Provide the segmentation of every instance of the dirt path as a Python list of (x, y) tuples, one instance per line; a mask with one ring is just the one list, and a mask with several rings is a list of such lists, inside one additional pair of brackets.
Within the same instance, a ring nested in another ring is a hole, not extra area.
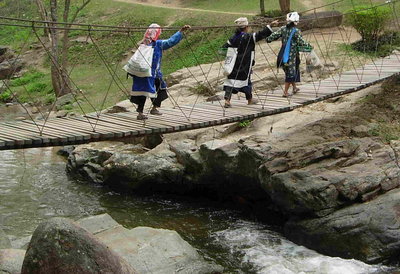
[(174, 0), (148, 0), (144, 2), (140, 0), (113, 0), (115, 1), (142, 5), (146, 6), (159, 7), (177, 10), (189, 11), (204, 12), (217, 13), (221, 14), (242, 15), (254, 16), (257, 14), (253, 13), (233, 12), (218, 11), (190, 8), (185, 8), (180, 5), (180, 1)]

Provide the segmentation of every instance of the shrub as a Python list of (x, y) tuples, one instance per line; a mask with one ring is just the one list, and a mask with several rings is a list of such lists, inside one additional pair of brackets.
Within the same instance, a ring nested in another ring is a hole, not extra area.
[(209, 85), (199, 84), (196, 86), (189, 89), (195, 94), (197, 94), (205, 96), (212, 96), (216, 94), (216, 93), (215, 89), (211, 88)]
[(391, 12), (390, 7), (386, 6), (373, 7), (365, 6), (357, 6), (349, 12), (348, 17), (348, 21), (357, 31), (361, 36), (363, 41), (375, 41), (379, 36), (383, 30), (390, 17)]
[(281, 10), (269, 10), (265, 12), (265, 17), (275, 18), (283, 16), (283, 12), (282, 14)]
[(6, 103), (11, 101), (12, 99), (12, 95), (10, 91), (8, 90), (5, 91), (1, 93), (0, 94), (0, 101)]

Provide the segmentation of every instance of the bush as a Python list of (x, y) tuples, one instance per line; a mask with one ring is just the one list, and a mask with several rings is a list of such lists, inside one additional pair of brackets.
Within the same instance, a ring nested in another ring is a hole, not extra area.
[(189, 89), (195, 94), (198, 94), (204, 96), (212, 96), (216, 94), (216, 90), (210, 87), (209, 85), (200, 84), (196, 86)]
[(282, 12), (279, 10), (269, 10), (265, 12), (265, 17), (274, 18), (280, 17), (283, 16)]
[(6, 103), (11, 102), (12, 98), (12, 95), (10, 91), (8, 90), (5, 91), (1, 93), (0, 94), (0, 101)]
[(379, 36), (383, 30), (390, 17), (391, 12), (390, 7), (386, 6), (373, 7), (367, 6), (357, 6), (349, 12), (348, 17), (348, 21), (357, 31), (361, 36), (363, 41), (375, 41)]

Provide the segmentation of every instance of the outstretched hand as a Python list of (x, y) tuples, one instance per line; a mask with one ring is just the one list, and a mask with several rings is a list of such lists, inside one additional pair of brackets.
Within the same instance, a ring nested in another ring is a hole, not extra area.
[(182, 32), (183, 32), (191, 28), (191, 26), (189, 25), (185, 25), (179, 30)]
[(279, 23), (279, 20), (274, 20), (274, 21), (270, 23), (270, 24), (271, 27), (275, 27), (279, 25), (280, 21)]

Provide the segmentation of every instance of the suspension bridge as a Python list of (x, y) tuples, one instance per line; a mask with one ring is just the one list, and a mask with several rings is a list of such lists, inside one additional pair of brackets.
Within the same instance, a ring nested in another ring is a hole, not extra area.
[[(247, 105), (247, 100), (238, 98), (231, 100), (232, 108), (224, 108), (221, 99), (208, 102), (199, 99), (199, 95), (193, 104), (180, 104), (170, 93), (171, 107), (162, 108), (163, 116), (150, 115), (148, 120), (138, 121), (134, 112), (106, 113), (102, 112), (104, 102), (99, 109), (91, 113), (83, 113), (79, 116), (59, 118), (49, 118), (49, 114), (40, 120), (34, 119), (28, 119), (21, 121), (7, 121), (0, 122), (0, 150), (79, 144), (107, 140), (116, 140), (120, 138), (170, 133), (209, 127), (248, 120), (288, 112), (303, 106), (360, 90), (380, 82), (392, 76), (400, 74), (400, 52), (396, 50), (392, 51), (390, 55), (380, 58), (370, 57), (362, 59), (346, 50), (340, 55), (334, 55), (332, 48), (335, 44), (332, 38), (332, 28), (325, 35), (323, 31), (312, 28), (304, 37), (315, 40), (311, 42), (324, 63), (336, 59), (341, 64), (326, 74), (316, 76), (310, 72), (309, 81), (302, 84), (300, 92), (288, 98), (282, 98), (282, 84), (274, 66), (277, 53), (275, 49), (268, 45), (259, 45), (258, 58), (264, 57), (267, 63), (263, 71), (267, 71), (276, 82), (275, 88), (255, 91), (255, 96), (260, 102), (256, 105)], [(92, 33), (96, 31), (118, 32), (132, 39), (131, 32), (144, 32), (143, 28), (114, 27), (110, 26), (77, 24), (71, 24), (67, 26), (62, 23), (22, 20), (2, 17), (5, 22), (0, 25), (24, 28), (29, 28), (43, 47), (51, 62), (56, 64), (57, 60), (38, 34), (37, 30), (43, 28), (78, 30), (87, 30), (87, 40), (91, 40), (97, 53), (110, 75), (110, 82), (117, 86), (124, 95), (129, 96), (129, 90), (123, 82), (117, 71), (120, 67), (112, 67), (102, 51), (97, 45)], [(210, 77), (203, 65), (198, 62), (197, 66), (202, 73), (202, 77), (195, 77), (192, 67), (184, 66), (184, 68), (199, 84), (209, 86), (211, 90), (224, 79), (219, 68), (215, 83), (211, 83)], [(338, 25), (336, 34), (342, 38), (344, 44), (349, 44), (351, 35), (348, 30)], [(68, 85), (74, 85), (74, 97), (86, 98), (73, 79), (69, 78)], [(393, 19), (395, 24), (400, 25), (393, 5)], [(192, 46), (186, 38), (187, 47), (194, 53)], [(18, 94), (12, 92), (14, 100), (18, 102)], [(192, 30), (202, 32), (205, 28), (199, 27)], [(217, 60), (216, 65), (222, 67), (222, 60)], [(223, 28), (233, 31), (231, 26), (216, 27)], [(132, 45), (137, 45), (137, 41), (131, 40)], [(217, 59), (218, 48), (214, 48)], [(322, 39), (316, 39), (318, 33)], [(176, 30), (165, 28), (171, 32)], [(205, 36), (205, 43), (209, 42)], [(258, 76), (262, 82), (263, 77)], [(70, 72), (67, 77), (72, 77)], [(12, 86), (6, 86), (11, 90)], [(105, 97), (109, 95), (107, 90)], [(76, 100), (78, 106), (80, 101)]]

